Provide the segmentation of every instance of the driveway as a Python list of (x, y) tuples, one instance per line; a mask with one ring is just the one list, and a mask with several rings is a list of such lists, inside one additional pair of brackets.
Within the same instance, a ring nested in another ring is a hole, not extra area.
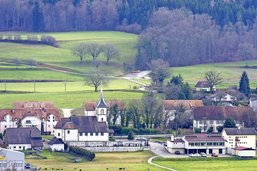
[(165, 148), (163, 144), (158, 143), (154, 142), (149, 142), (150, 146), (150, 150), (155, 154), (161, 157), (166, 158), (186, 158), (189, 156), (187, 155), (177, 155), (169, 153)]

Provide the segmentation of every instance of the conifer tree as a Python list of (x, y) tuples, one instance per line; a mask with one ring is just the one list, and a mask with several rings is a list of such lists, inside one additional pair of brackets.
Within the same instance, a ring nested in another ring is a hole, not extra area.
[(247, 73), (244, 71), (241, 77), (239, 85), (239, 91), (243, 93), (247, 96), (251, 93), (250, 92), (249, 79)]

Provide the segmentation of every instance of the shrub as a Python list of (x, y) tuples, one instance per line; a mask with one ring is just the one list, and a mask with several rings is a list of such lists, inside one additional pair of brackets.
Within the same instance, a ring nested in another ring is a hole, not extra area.
[(131, 130), (128, 134), (128, 140), (132, 140), (136, 137), (134, 137), (134, 132), (132, 131)]
[(197, 133), (201, 133), (201, 129), (199, 128), (194, 128), (194, 132)]
[(88, 160), (88, 161), (92, 161), (95, 157), (95, 153), (79, 147), (75, 146), (70, 146), (69, 148), (70, 152), (74, 153)]
[(115, 138), (113, 137), (109, 137), (109, 141), (115, 141)]
[(216, 128), (219, 133), (221, 133), (223, 129), (223, 126), (217, 126)]
[(58, 47), (58, 45), (55, 38), (51, 36), (41, 36), (41, 42), (44, 44), (50, 45), (51, 46)]

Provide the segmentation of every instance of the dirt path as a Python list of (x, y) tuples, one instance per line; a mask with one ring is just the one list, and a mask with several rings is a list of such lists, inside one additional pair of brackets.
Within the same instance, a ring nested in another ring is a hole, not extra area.
[(167, 167), (156, 164), (152, 162), (152, 160), (160, 156), (154, 156), (148, 159), (148, 163), (154, 166), (164, 169), (171, 171), (177, 171), (177, 170)]

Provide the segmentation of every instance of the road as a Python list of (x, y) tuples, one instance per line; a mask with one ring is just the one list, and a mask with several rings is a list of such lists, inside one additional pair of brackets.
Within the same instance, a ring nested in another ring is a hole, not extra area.
[(154, 156), (148, 159), (148, 163), (154, 166), (164, 169), (172, 171), (177, 171), (177, 170), (167, 167), (156, 164), (152, 162), (152, 160), (160, 156)]

